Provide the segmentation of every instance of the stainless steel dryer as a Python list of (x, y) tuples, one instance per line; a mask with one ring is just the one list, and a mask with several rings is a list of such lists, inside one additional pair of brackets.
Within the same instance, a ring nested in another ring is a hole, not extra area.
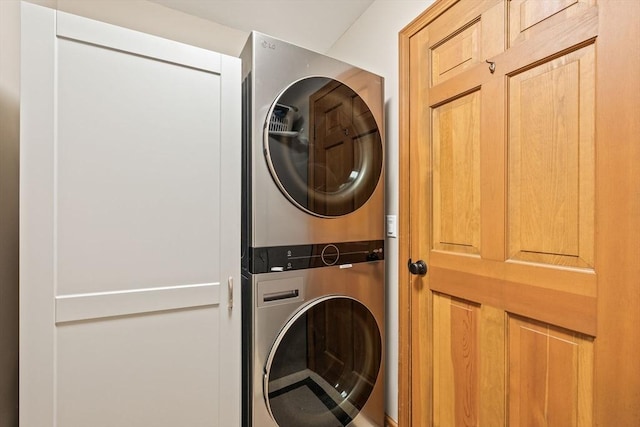
[[(372, 244), (345, 243), (334, 245), (308, 245), (272, 249), (261, 273), (244, 276), (243, 310), (251, 313), (245, 320), (245, 340), (251, 350), (245, 359), (245, 370), (243, 426), (268, 427), (367, 427), (384, 425), (384, 262), (380, 260), (382, 248)], [(287, 258), (288, 251), (293, 251), (301, 269), (271, 273), (271, 266), (277, 266), (277, 260)], [(344, 263), (314, 268), (318, 253), (325, 264), (332, 264), (337, 250), (341, 253)]]
[(253, 31), (242, 52), (244, 84), (244, 153), (245, 183), (243, 242), (245, 248), (304, 244), (378, 240), (384, 238), (384, 215), (383, 81), (382, 77), (328, 57)]

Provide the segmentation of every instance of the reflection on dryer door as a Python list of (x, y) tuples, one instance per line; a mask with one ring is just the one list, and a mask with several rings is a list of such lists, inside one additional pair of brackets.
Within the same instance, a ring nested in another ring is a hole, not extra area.
[(383, 150), (381, 135), (374, 116), (364, 100), (352, 89), (339, 81), (324, 77), (312, 77), (295, 82), (278, 97), (271, 108), (265, 134), (264, 146), (271, 175), (284, 195), (302, 210), (323, 217), (338, 217), (355, 211), (366, 203), (373, 194), (382, 174)]
[(317, 213), (327, 216), (335, 216), (354, 211), (365, 203), (374, 190), (377, 183), (377, 176), (362, 181), (349, 192), (340, 194), (343, 189), (367, 172), (369, 165), (382, 165), (382, 153), (379, 132), (371, 111), (361, 98), (347, 86), (336, 81), (332, 81), (310, 96), (310, 125), (313, 130), (310, 136), (309, 167), (309, 185), (314, 191), (316, 197), (310, 199), (310, 208)]

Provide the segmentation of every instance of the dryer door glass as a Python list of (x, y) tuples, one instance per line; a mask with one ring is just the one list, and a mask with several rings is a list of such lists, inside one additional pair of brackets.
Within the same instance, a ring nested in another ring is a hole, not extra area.
[(267, 361), (264, 385), (267, 405), (272, 416), (280, 427), (326, 427), (345, 426), (355, 419), (371, 394), (378, 377), (382, 356), (382, 345), (380, 332), (374, 317), (364, 305), (352, 298), (331, 296), (316, 300), (297, 313), (283, 328), (274, 344)]
[(271, 107), (265, 125), (264, 140), (266, 157), (272, 176), (284, 194), (298, 207), (310, 213), (323, 217), (341, 216), (354, 211), (363, 205), (374, 192), (382, 172), (383, 152), (381, 134), (373, 114), (363, 99), (347, 85), (332, 79), (323, 77), (312, 77), (299, 80), (284, 90)]

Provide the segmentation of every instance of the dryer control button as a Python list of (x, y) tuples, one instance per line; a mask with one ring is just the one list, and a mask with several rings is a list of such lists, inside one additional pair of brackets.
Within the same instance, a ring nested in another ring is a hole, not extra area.
[(340, 254), (339, 250), (334, 244), (329, 244), (324, 247), (322, 251), (321, 256), (323, 263), (328, 266), (335, 265), (338, 261)]

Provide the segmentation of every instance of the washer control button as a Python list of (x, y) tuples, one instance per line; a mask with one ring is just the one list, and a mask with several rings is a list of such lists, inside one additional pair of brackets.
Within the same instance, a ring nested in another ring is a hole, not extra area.
[(324, 247), (321, 254), (321, 258), (324, 264), (328, 266), (335, 265), (338, 261), (340, 254), (339, 250), (334, 244), (329, 244)]

